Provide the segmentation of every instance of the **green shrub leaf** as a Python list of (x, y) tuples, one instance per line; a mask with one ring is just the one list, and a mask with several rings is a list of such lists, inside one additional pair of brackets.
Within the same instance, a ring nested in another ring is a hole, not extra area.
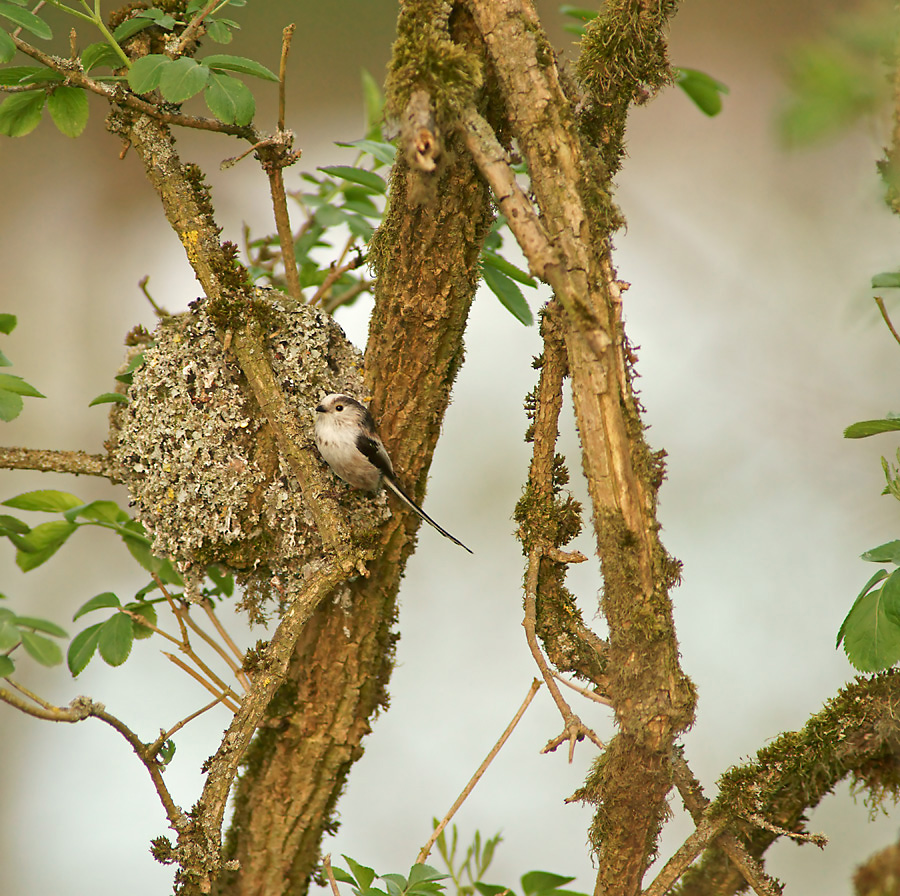
[(111, 666), (118, 666), (126, 661), (131, 652), (133, 640), (133, 628), (131, 618), (123, 613), (117, 613), (101, 625), (97, 646), (101, 657)]
[(89, 106), (87, 96), (84, 90), (74, 87), (62, 86), (55, 89), (50, 95), (47, 101), (47, 106), (55, 125), (64, 135), (74, 138), (79, 136), (84, 131), (89, 115)]

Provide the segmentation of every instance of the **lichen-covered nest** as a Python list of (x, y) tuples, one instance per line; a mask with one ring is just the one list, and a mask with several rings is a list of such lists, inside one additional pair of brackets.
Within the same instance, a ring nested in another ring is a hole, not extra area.
[[(143, 364), (134, 371), (128, 404), (113, 409), (108, 449), (117, 473), (129, 488), (139, 518), (153, 539), (154, 553), (173, 559), (189, 577), (198, 578), (209, 563), (217, 563), (237, 573), (241, 580), (285, 575), (321, 552), (321, 542), (301, 501), (300, 491), (279, 455), (274, 438), (233, 355), (223, 347), (223, 336), (199, 301), (187, 313), (163, 319), (146, 345), (133, 347), (132, 354), (143, 350)], [(325, 393), (340, 391), (363, 397), (362, 358), (330, 316), (307, 305), (285, 310), (274, 291), (258, 290), (256, 310), (266, 322), (266, 348), (275, 379), (295, 411), (303, 431), (311, 438), (314, 407)]]

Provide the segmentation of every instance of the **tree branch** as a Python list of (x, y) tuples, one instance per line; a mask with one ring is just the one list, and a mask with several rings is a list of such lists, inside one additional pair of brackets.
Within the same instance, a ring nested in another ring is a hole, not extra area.
[(80, 451), (65, 451), (41, 449), (29, 449), (14, 447), (0, 447), (0, 468), (36, 470), (43, 472), (68, 473), (79, 475), (88, 475), (104, 477), (114, 482), (120, 481), (110, 472), (108, 456), (104, 455), (93, 455)]

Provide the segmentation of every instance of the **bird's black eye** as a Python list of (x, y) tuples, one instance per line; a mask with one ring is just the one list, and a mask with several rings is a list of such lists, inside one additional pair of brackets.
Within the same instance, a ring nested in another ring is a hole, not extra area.
[(339, 412), (343, 410), (344, 406), (340, 404), (339, 404), (335, 406), (335, 410)]

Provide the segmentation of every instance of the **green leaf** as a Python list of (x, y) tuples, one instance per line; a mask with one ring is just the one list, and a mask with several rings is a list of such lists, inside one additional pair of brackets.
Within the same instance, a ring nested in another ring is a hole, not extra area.
[(0, 63), (4, 63), (8, 62), (14, 58), (16, 51), (16, 46), (12, 39), (4, 30), (0, 29)]
[(87, 122), (89, 113), (89, 108), (87, 96), (84, 90), (74, 87), (63, 86), (55, 89), (50, 95), (47, 101), (47, 106), (55, 125), (64, 135), (74, 138), (79, 136), (83, 132)]
[(40, 664), (48, 667), (61, 664), (63, 659), (61, 649), (57, 643), (43, 636), (27, 631), (20, 631), (23, 647), (28, 654)]
[(44, 67), (38, 66), (11, 66), (0, 71), (0, 86), (16, 86), (23, 83), (32, 76), (47, 71)]
[(863, 590), (844, 620), (839, 631), (836, 647), (842, 645), (849, 660), (858, 671), (871, 672), (888, 668), (900, 660), (900, 627), (893, 620), (900, 617), (900, 570), (893, 572), (882, 586), (870, 591), (871, 586), (884, 578), (887, 574), (882, 570), (874, 576)]
[(0, 536), (5, 536), (11, 533), (22, 535), (26, 534), (30, 531), (30, 527), (22, 521), (10, 515), (0, 514)]
[(173, 103), (181, 103), (199, 93), (205, 86), (210, 74), (210, 69), (189, 57), (182, 57), (173, 61), (171, 65), (164, 68), (159, 83), (159, 88), (164, 98)]
[(556, 889), (575, 879), (574, 877), (567, 877), (549, 872), (541, 871), (530, 871), (524, 875), (520, 879), (524, 893), (528, 896), (543, 891)]
[(509, 888), (499, 885), (492, 885), (479, 882), (475, 882), (474, 885), (478, 892), (483, 896), (497, 896), (501, 893), (507, 892), (511, 896), (515, 896), (507, 889)]
[(119, 44), (146, 28), (156, 23), (152, 17), (148, 17), (145, 10), (141, 10), (139, 14), (122, 22), (113, 32), (114, 38)]
[(887, 432), (900, 431), (900, 418), (887, 418), (875, 420), (863, 421), (855, 423), (847, 427), (844, 431), (844, 438), (862, 438)]
[(207, 20), (205, 24), (207, 35), (215, 42), (221, 44), (230, 44), (233, 38), (231, 28), (222, 20)]
[(65, 511), (64, 516), (68, 521), (73, 522), (78, 518), (96, 521), (112, 523), (129, 521), (131, 517), (114, 502), (106, 500), (97, 500)]
[(278, 83), (278, 76), (261, 64), (251, 59), (243, 57), (221, 54), (204, 57), (201, 61), (202, 64), (214, 70), (234, 71), (238, 73), (250, 75)]
[(19, 416), (24, 406), (23, 400), (19, 395), (0, 389), (0, 420), (8, 422)]
[(25, 381), (20, 377), (10, 374), (0, 373), (0, 387), (6, 391), (25, 396), (44, 398), (47, 397), (41, 393), (33, 386)]
[(2, 351), (0, 351), (0, 366), (4, 366), (7, 367), (12, 366), (12, 363)]
[(872, 277), (871, 283), (872, 289), (885, 288), (900, 288), (900, 272), (882, 272)]
[(559, 6), (559, 11), (562, 15), (585, 22), (590, 21), (598, 15), (598, 11), (595, 9), (582, 8), (567, 4)]
[(82, 605), (73, 616), (73, 621), (75, 621), (87, 613), (97, 609), (106, 608), (119, 608), (121, 604), (117, 596), (112, 592), (105, 592), (95, 596)]
[[(131, 554), (147, 572), (155, 573), (165, 584), (183, 585), (183, 580), (169, 560), (157, 557), (152, 554), (146, 537), (138, 538), (122, 534), (122, 538)], [(129, 524), (126, 528), (133, 528)]]
[(483, 266), (482, 271), (485, 283), (507, 309), (522, 323), (527, 326), (533, 325), (534, 319), (531, 311), (519, 287), (507, 276), (491, 266)]
[(102, 66), (114, 69), (122, 68), (124, 64), (121, 58), (112, 46), (107, 41), (102, 41), (90, 45), (81, 53), (82, 66), (87, 74), (95, 68)]
[(123, 613), (117, 613), (101, 625), (98, 641), (98, 647), (100, 655), (110, 666), (119, 666), (126, 661), (131, 652), (133, 640), (133, 628), (131, 618)]
[(144, 364), (144, 353), (140, 352), (132, 357), (123, 371), (114, 378), (125, 385), (131, 385), (133, 381), (133, 373)]
[(126, 405), (129, 403), (129, 398), (121, 393), (107, 392), (108, 393), (103, 393), (94, 398), (88, 405), (90, 407), (97, 405), (108, 403), (116, 403)]
[(251, 92), (243, 82), (229, 75), (211, 72), (209, 82), (204, 94), (206, 104), (216, 118), (228, 124), (246, 125), (251, 122), (255, 113), (255, 101)]
[(164, 767), (168, 765), (174, 757), (176, 750), (176, 746), (174, 740), (168, 738), (162, 745), (157, 755), (158, 755), (160, 764)]
[(16, 563), (23, 572), (31, 571), (46, 562), (59, 548), (61, 544), (55, 544), (38, 551), (29, 551), (19, 550), (16, 555)]
[(49, 512), (63, 512), (72, 508), (84, 506), (84, 502), (72, 494), (56, 490), (36, 490), (21, 494), (0, 503), (7, 506), (22, 510)]
[(381, 138), (381, 125), (383, 116), (384, 98), (379, 85), (367, 70), (361, 69), (361, 78), (364, 102), (366, 123), (366, 139), (377, 141)]
[(18, 137), (26, 135), (36, 128), (40, 121), (44, 104), (46, 100), (46, 94), (42, 89), (37, 91), (15, 94), (8, 97), (0, 104), (0, 134), (12, 137)]
[(28, 628), (58, 637), (68, 637), (68, 633), (58, 625), (48, 620), (33, 617), (23, 616), (17, 616), (15, 619), (15, 624), (20, 627)]
[(14, 615), (10, 618), (0, 618), (0, 651), (8, 651), (20, 643), (21, 639), (19, 630), (16, 625)]
[[(15, 665), (13, 660), (9, 657), (4, 655), (0, 655), (0, 678), (5, 678), (10, 675), (15, 671)], [(0, 49), (2, 49), (2, 42), (0, 42)]]
[(720, 113), (722, 108), (722, 94), (729, 94), (729, 89), (726, 85), (703, 72), (688, 68), (676, 68), (676, 75), (675, 82), (705, 115), (712, 117)]
[[(143, 618), (151, 625), (156, 626), (158, 620), (155, 607), (151, 603), (144, 601), (137, 601), (125, 605), (125, 609)], [(132, 618), (133, 636), (137, 639), (145, 639), (150, 637), (154, 634), (154, 630)]]
[(356, 880), (346, 871), (338, 866), (333, 866), (332, 871), (335, 878), (338, 881), (356, 886)]
[(364, 138), (355, 141), (347, 142), (337, 142), (336, 145), (341, 147), (358, 149), (371, 155), (380, 162), (388, 165), (393, 164), (396, 156), (396, 149), (392, 144)]
[(206, 567), (206, 574), (212, 581), (220, 592), (226, 596), (232, 596), (234, 589), (234, 577), (229, 574), (224, 574), (216, 565), (211, 565)]
[(173, 60), (166, 56), (159, 54), (150, 54), (135, 61), (128, 70), (127, 79), (130, 88), (137, 94), (144, 94), (156, 89), (159, 85), (162, 75), (167, 68), (174, 64)]
[(861, 555), (861, 559), (872, 562), (882, 563), (889, 562), (900, 566), (900, 540), (895, 540), (866, 551)]
[(376, 876), (375, 872), (372, 868), (362, 865), (346, 855), (342, 855), (361, 890), (366, 890), (370, 887)]
[(0, 313), (0, 332), (8, 335), (14, 330), (17, 324), (17, 318), (15, 315), (6, 313)]
[(42, 39), (48, 40), (52, 38), (52, 32), (49, 26), (40, 18), (31, 12), (8, 3), (0, 3), (0, 15), (10, 21)]
[(317, 169), (330, 175), (362, 186), (374, 193), (386, 195), (387, 189), (384, 179), (374, 172), (349, 166), (340, 165), (321, 167)]
[(416, 885), (424, 882), (437, 881), (447, 879), (451, 876), (441, 872), (432, 866), (423, 863), (418, 865), (418, 863), (411, 866), (408, 878), (409, 885)]
[(21, 537), (17, 542), (20, 550), (28, 553), (41, 552), (52, 547), (56, 550), (77, 529), (77, 525), (64, 520), (56, 520), (44, 523), (35, 527), (26, 535)]
[(95, 652), (104, 623), (97, 623), (84, 630), (75, 636), (70, 644), (67, 654), (67, 664), (72, 675), (77, 677), (89, 663)]
[(495, 268), (512, 279), (531, 287), (536, 287), (537, 283), (527, 272), (522, 270), (498, 254), (490, 250), (483, 250), (482, 255), (482, 262)]

